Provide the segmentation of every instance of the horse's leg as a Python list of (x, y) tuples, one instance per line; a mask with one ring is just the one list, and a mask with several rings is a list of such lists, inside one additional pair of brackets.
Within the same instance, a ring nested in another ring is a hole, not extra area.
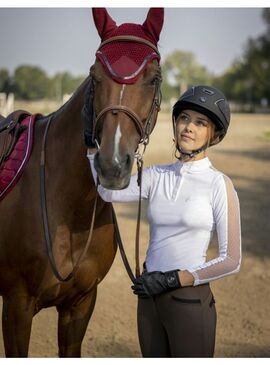
[(32, 297), (17, 295), (11, 295), (9, 296), (3, 296), (2, 324), (3, 335), (5, 350), (6, 357), (27, 357), (31, 332), (32, 320), (35, 313), (35, 302)]
[(59, 313), (58, 328), (58, 335), (59, 357), (81, 357), (81, 346), (87, 327), (89, 321), (93, 311), (95, 304), (96, 299), (97, 287), (95, 287), (91, 292), (86, 295), (78, 302), (72, 304), (63, 306), (58, 306), (57, 308)]

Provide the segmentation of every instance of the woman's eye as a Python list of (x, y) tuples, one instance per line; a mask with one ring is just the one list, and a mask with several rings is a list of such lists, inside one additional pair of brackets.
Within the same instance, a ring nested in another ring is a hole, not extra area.
[(179, 119), (183, 121), (187, 121), (188, 119), (189, 118), (185, 115), (180, 115)]
[(207, 122), (203, 121), (197, 121), (197, 125), (205, 127), (207, 127)]

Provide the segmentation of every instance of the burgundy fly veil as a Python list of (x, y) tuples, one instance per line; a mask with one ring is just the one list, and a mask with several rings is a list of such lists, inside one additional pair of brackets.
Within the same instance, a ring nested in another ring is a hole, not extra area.
[[(123, 84), (132, 84), (136, 82), (138, 78), (145, 68), (147, 64), (155, 59), (159, 62), (160, 58), (157, 48), (157, 43), (159, 39), (159, 35), (163, 25), (164, 8), (151, 8), (148, 13), (146, 20), (142, 25), (139, 24), (127, 23), (117, 26), (114, 20), (110, 17), (105, 8), (93, 8), (93, 15), (96, 27), (101, 38), (101, 44), (96, 53), (96, 56), (112, 79), (117, 82)], [(111, 41), (106, 43), (107, 39)]]

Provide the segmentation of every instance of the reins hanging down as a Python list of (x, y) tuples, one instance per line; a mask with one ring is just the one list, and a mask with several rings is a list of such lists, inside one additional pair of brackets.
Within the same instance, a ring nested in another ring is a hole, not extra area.
[(142, 155), (140, 155), (140, 158), (137, 158), (138, 178), (139, 193), (139, 197), (137, 215), (136, 233), (135, 244), (135, 275), (134, 275), (126, 255), (124, 247), (119, 228), (114, 208), (112, 208), (113, 221), (115, 228), (115, 236), (124, 265), (130, 280), (134, 283), (136, 278), (140, 276), (140, 267), (139, 250), (140, 232), (141, 210), (141, 204), (142, 182), (143, 160)]
[(49, 225), (47, 208), (46, 191), (46, 178), (45, 174), (46, 156), (46, 142), (49, 128), (52, 120), (52, 115), (47, 122), (46, 128), (43, 136), (41, 152), (40, 167), (40, 194), (42, 215), (43, 225), (47, 252), (51, 268), (56, 278), (61, 282), (66, 282), (73, 278), (80, 265), (85, 257), (90, 245), (92, 239), (95, 217), (98, 197), (97, 188), (96, 186), (96, 191), (93, 210), (89, 233), (87, 241), (83, 251), (79, 257), (72, 270), (66, 277), (62, 277), (57, 268), (53, 253), (52, 243), (50, 233)]

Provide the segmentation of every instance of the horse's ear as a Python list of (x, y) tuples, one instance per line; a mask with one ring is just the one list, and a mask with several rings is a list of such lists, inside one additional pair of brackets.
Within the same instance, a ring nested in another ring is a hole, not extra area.
[(105, 8), (93, 8), (92, 11), (94, 22), (101, 39), (103, 40), (110, 32), (114, 31), (117, 27), (116, 23), (115, 22), (110, 16)]
[(164, 8), (151, 8), (148, 12), (147, 17), (145, 21), (142, 25), (143, 28), (145, 32), (149, 34), (155, 43), (157, 43), (158, 42), (160, 33), (162, 29), (164, 18)]

